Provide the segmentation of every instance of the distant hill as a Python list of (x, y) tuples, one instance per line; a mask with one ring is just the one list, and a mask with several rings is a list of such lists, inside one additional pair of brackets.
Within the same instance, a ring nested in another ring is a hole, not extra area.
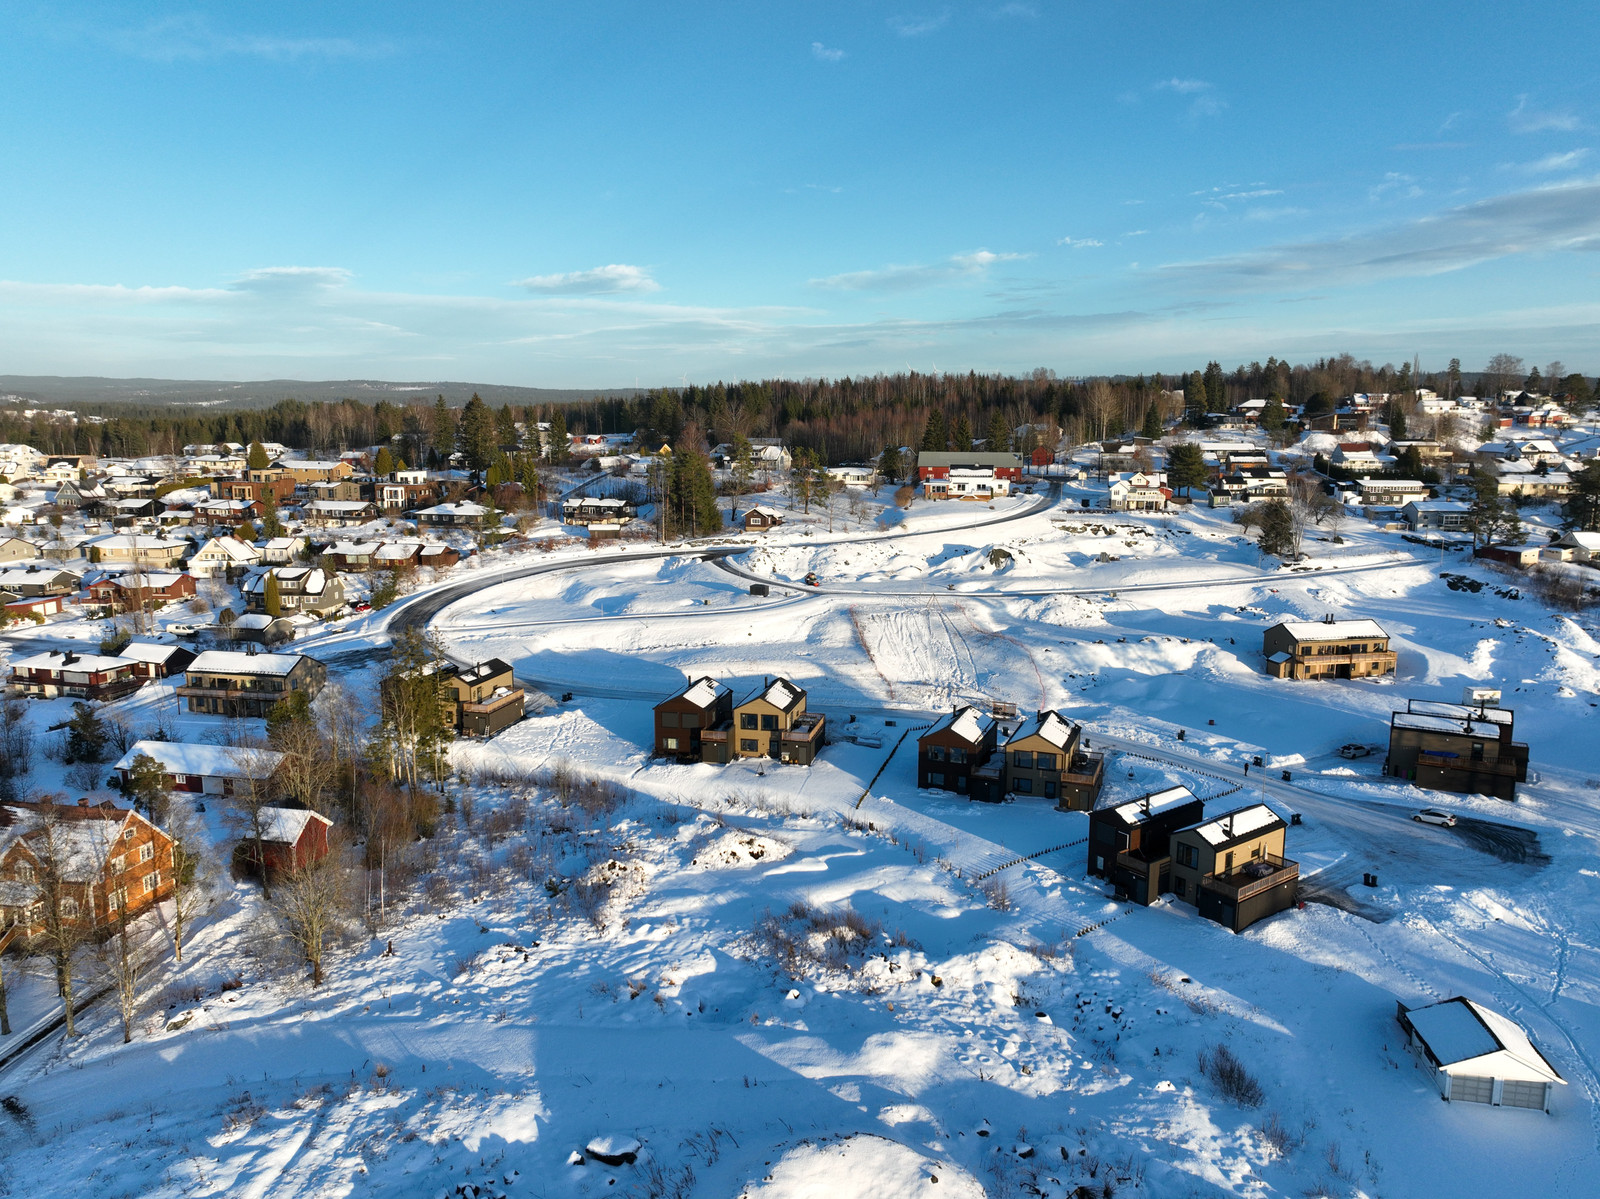
[(453, 406), (462, 406), (475, 392), (492, 406), (563, 403), (602, 397), (637, 395), (640, 389), (551, 389), (449, 381), (405, 382), (374, 380), (304, 381), (290, 380), (243, 381), (0, 375), (0, 401), (15, 396), (43, 408), (78, 408), (115, 405), (170, 406), (193, 411), (220, 408), (265, 408), (286, 399), (333, 401), (350, 398), (370, 403), (383, 399), (397, 404), (421, 400), (431, 403), (440, 394)]

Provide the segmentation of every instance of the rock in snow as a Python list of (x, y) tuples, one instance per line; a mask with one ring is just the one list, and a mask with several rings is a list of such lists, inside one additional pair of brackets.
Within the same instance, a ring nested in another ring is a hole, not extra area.
[(639, 1140), (629, 1137), (612, 1134), (595, 1137), (588, 1142), (586, 1149), (590, 1157), (606, 1165), (617, 1166), (633, 1163), (636, 1159), (641, 1146)]

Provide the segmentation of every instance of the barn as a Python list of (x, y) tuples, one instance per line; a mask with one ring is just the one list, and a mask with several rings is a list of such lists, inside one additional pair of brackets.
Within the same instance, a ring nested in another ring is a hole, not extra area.
[(1461, 996), (1412, 1010), (1397, 1004), (1397, 1019), (1407, 1035), (1409, 1047), (1424, 1068), (1430, 1070), (1445, 1100), (1549, 1111), (1553, 1086), (1567, 1083), (1533, 1045), (1523, 1029), (1504, 1016)]
[(308, 865), (323, 858), (329, 851), (328, 831), (334, 822), (318, 813), (307, 809), (268, 807), (261, 810), (263, 823), (262, 840), (263, 857), (266, 868), (273, 873), (288, 872)]

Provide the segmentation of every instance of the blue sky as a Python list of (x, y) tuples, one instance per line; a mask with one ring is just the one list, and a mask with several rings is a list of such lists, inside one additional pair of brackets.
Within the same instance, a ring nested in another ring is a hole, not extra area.
[(1341, 352), (1438, 368), (1452, 355), (1473, 370), (1498, 351), (1600, 371), (1600, 4), (1124, 3), (490, 4), (41, 4), (0, 2), (0, 373), (465, 380), (547, 386), (606, 386), (887, 370), (1129, 372)]

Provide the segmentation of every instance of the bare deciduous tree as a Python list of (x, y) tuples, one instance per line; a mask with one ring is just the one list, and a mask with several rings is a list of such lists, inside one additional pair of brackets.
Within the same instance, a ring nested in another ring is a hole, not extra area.
[(99, 954), (102, 974), (115, 994), (122, 1026), (124, 1044), (131, 1042), (134, 1022), (143, 997), (141, 984), (150, 959), (152, 934), (144, 921), (129, 920), (124, 907), (121, 913), (115, 933), (101, 945)]
[(173, 840), (172, 859), (172, 917), (171, 932), (175, 960), (181, 962), (186, 939), (199, 912), (210, 900), (211, 887), (215, 877), (215, 860), (207, 845), (204, 829), (190, 807), (185, 802), (177, 801), (170, 804), (167, 816), (166, 830)]
[(332, 845), (326, 857), (292, 871), (283, 881), (274, 905), (282, 918), (287, 934), (300, 950), (313, 973), (313, 986), (320, 986), (324, 978), (324, 957), (329, 944), (343, 926), (346, 914), (350, 909), (350, 874), (339, 847)]
[(269, 751), (255, 747), (239, 746), (232, 750), (232, 756), (239, 773), (232, 796), (228, 799), (228, 821), (241, 842), (246, 845), (250, 863), (260, 874), (265, 898), (271, 900), (271, 880), (265, 866), (264, 838), (273, 818), (269, 810), (276, 805), (277, 790), (274, 774), (278, 759)]
[[(35, 882), (38, 931), (30, 948), (51, 962), (63, 1008), (66, 1037), (75, 1036), (75, 983), (73, 972), (78, 952), (92, 937), (93, 912), (83, 912), (81, 907), (94, 901), (82, 878), (84, 849), (103, 860), (102, 847), (91, 843), (106, 836), (99, 822), (75, 821), (63, 812), (61, 806), (47, 799), (34, 808), (29, 831), (23, 836)], [(113, 896), (118, 907), (125, 897)]]

